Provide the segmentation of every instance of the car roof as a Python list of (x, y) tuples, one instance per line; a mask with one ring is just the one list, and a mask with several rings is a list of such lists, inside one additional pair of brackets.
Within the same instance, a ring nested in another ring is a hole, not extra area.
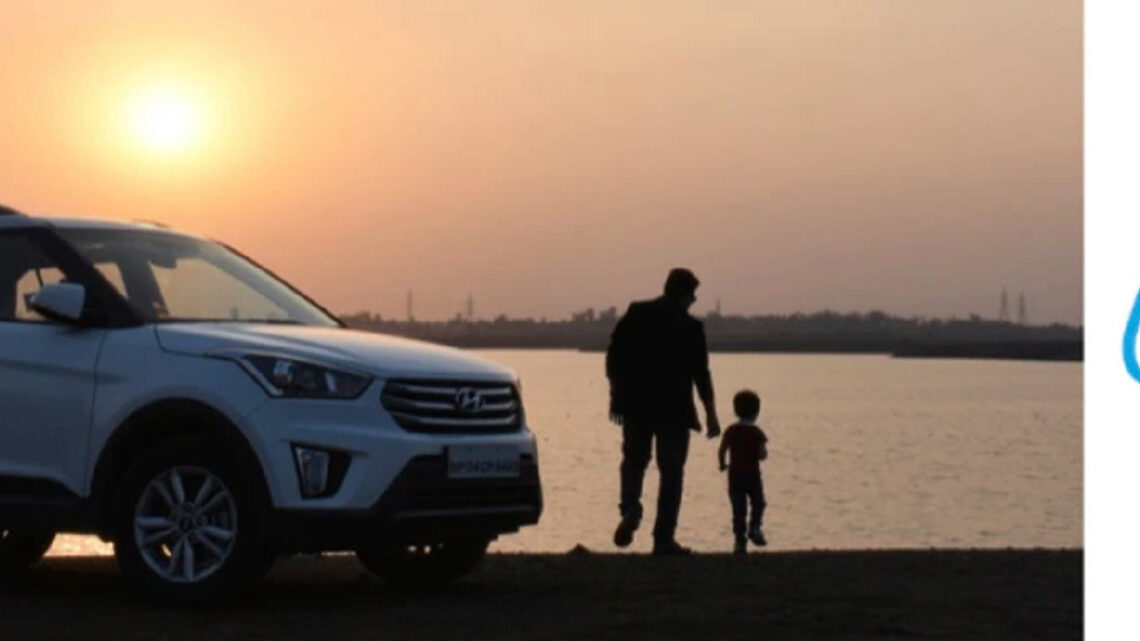
[(105, 219), (59, 216), (45, 216), (38, 218), (47, 222), (50, 226), (61, 229), (107, 229), (130, 230), (141, 230), (150, 231), (159, 230), (177, 233), (161, 224), (147, 221), (120, 221)]
[(0, 204), (0, 229), (7, 228), (33, 226), (29, 222), (29, 217), (16, 210)]
[(143, 221), (119, 221), (106, 219), (62, 216), (31, 216), (6, 207), (0, 206), (0, 229), (40, 227), (49, 227), (59, 229), (105, 230), (122, 230), (155, 231), (184, 236), (196, 236), (196, 235), (172, 230), (158, 223)]

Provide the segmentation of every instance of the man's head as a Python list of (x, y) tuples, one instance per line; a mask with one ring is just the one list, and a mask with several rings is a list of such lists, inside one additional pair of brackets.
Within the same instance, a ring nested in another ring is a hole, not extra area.
[(696, 301), (695, 291), (700, 283), (692, 271), (684, 268), (674, 268), (669, 273), (664, 288), (664, 293), (666, 297), (676, 302), (686, 310)]
[(758, 395), (751, 390), (742, 390), (735, 395), (733, 401), (734, 411), (738, 418), (745, 421), (754, 421), (759, 415), (761, 407), (761, 401)]

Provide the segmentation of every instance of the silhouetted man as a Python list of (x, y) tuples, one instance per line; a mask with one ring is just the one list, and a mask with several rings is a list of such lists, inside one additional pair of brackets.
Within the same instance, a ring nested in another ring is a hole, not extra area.
[(649, 462), (654, 438), (660, 479), (654, 539), (654, 554), (687, 554), (690, 550), (678, 544), (674, 538), (682, 495), (684, 465), (687, 457), (690, 429), (699, 432), (701, 428), (693, 398), (694, 383), (705, 408), (708, 438), (715, 438), (720, 434), (708, 361), (707, 345), (702, 323), (687, 313), (696, 299), (695, 292), (699, 282), (691, 271), (677, 268), (671, 271), (666, 281), (664, 295), (656, 299), (632, 303), (615, 328), (607, 354), (606, 366), (611, 392), (611, 418), (623, 428), (623, 457), (621, 465), (621, 520), (614, 534), (614, 543), (621, 548), (629, 545), (642, 517), (641, 495), (645, 472)]

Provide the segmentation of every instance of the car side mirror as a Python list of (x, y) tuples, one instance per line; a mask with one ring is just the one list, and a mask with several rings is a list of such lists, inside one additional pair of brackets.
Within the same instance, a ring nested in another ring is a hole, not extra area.
[(68, 323), (78, 323), (82, 318), (86, 294), (83, 285), (74, 283), (56, 283), (43, 286), (32, 299), (29, 306), (34, 311), (48, 319)]

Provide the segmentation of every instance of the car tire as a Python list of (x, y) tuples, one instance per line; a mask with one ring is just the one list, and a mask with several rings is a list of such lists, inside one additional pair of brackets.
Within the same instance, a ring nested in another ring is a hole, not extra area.
[(358, 558), (368, 571), (394, 587), (406, 589), (438, 589), (446, 586), (472, 571), (485, 555), (490, 541), (484, 537), (443, 541), (432, 544), (397, 544), (378, 542), (358, 548), (356, 552)]
[(25, 569), (40, 560), (50, 548), (55, 537), (55, 533), (47, 530), (23, 529), (14, 530), (0, 529), (0, 572), (13, 572)]
[(264, 528), (268, 517), (268, 503), (261, 488), (260, 469), (207, 442), (194, 440), (171, 441), (149, 451), (128, 471), (116, 489), (112, 511), (112, 526), (115, 554), (127, 587), (140, 598), (173, 601), (214, 599), (238, 593), (253, 585), (268, 568)]

